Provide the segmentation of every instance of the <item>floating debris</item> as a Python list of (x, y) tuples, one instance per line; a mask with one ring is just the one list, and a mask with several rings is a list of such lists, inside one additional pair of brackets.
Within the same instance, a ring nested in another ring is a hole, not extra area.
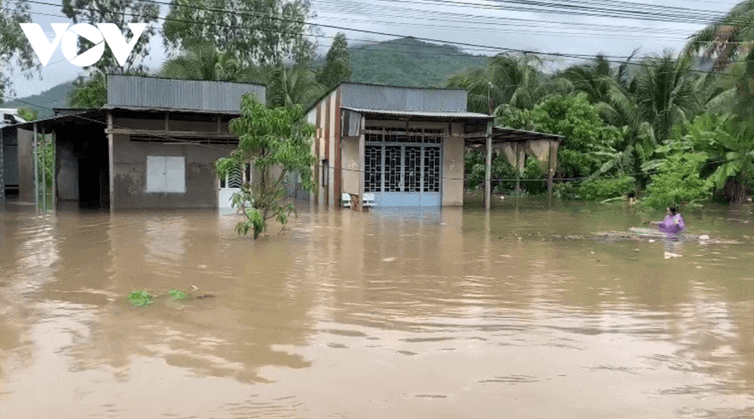
[[(627, 231), (611, 231), (594, 233), (590, 238), (594, 240), (610, 242), (623, 241), (637, 241), (653, 243), (660, 239), (667, 239), (667, 234), (654, 229), (644, 228), (632, 228)], [(693, 241), (698, 241), (702, 244), (744, 244), (740, 241), (718, 238), (713, 238), (706, 234), (700, 235), (696, 235), (688, 233), (684, 233), (677, 236), (678, 239), (686, 242)], [(555, 240), (584, 240), (586, 237), (578, 235), (554, 235), (550, 237)]]

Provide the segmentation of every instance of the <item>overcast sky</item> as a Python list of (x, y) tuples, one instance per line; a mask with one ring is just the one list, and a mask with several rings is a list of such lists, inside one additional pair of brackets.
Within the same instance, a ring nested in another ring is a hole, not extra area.
[[(527, 0), (378, 0), (312, 0), (312, 9), (316, 16), (312, 22), (319, 24), (429, 39), (445, 42), (457, 42), (471, 45), (459, 47), (470, 53), (488, 55), (501, 51), (489, 47), (516, 49), (552, 53), (595, 55), (601, 53), (616, 57), (625, 57), (638, 48), (638, 55), (659, 54), (668, 49), (677, 51), (682, 48), (687, 37), (704, 26), (705, 17), (725, 13), (739, 1), (731, 0), (702, 1), (698, 0), (541, 0), (547, 3), (561, 3), (582, 8), (590, 16), (582, 13), (567, 14), (540, 9), (530, 12)], [(16, 98), (40, 93), (58, 84), (75, 79), (83, 70), (67, 62), (58, 47), (47, 66), (42, 69), (42, 77), (36, 74), (31, 80), (15, 73), (11, 77)], [(51, 40), (54, 36), (50, 24), (54, 22), (70, 22), (57, 7), (32, 4), (33, 22), (41, 24)], [(150, 55), (144, 63), (153, 71), (157, 71), (166, 57), (160, 36), (151, 40)], [(396, 38), (372, 33), (345, 31), (351, 45)], [(326, 54), (332, 36), (340, 29), (328, 27), (318, 27), (319, 54)], [(636, 12), (647, 12), (643, 15), (630, 18), (616, 18), (603, 16)], [(687, 16), (691, 22), (675, 23), (673, 15), (681, 19)], [(167, 9), (163, 6), (161, 15), (165, 16)]]

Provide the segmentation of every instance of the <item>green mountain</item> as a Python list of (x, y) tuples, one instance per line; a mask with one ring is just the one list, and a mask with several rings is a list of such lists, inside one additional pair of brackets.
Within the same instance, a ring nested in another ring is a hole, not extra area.
[(367, 45), (357, 46), (350, 48), (352, 74), (351, 81), (356, 82), (390, 85), (425, 87), (442, 87), (448, 77), (468, 67), (479, 66), (486, 66), (488, 57), (480, 55), (472, 55), (464, 52), (455, 46), (434, 44), (421, 41), (409, 37)]
[(37, 112), (39, 119), (49, 118), (53, 116), (52, 108), (60, 108), (67, 107), (67, 94), (73, 89), (73, 81), (61, 84), (54, 87), (37, 95), (30, 96), (7, 102), (2, 104), (2, 107), (11, 108), (25, 107)]

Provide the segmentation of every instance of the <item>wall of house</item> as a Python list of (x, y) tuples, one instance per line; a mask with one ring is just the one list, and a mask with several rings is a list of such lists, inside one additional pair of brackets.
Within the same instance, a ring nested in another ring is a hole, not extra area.
[[(335, 206), (339, 203), (342, 188), (341, 181), (341, 160), (340, 115), (341, 87), (339, 87), (318, 103), (307, 116), (308, 121), (314, 120), (317, 128), (313, 145), (313, 152), (317, 159), (314, 172), (317, 186), (317, 193), (312, 197), (312, 201), (320, 205)], [(326, 159), (329, 182), (326, 186), (322, 184), (324, 165)]]
[(359, 172), (360, 168), (359, 163), (359, 137), (343, 137), (341, 143), (342, 169), (342, 193), (357, 194), (359, 193)]
[(442, 171), (443, 175), (442, 190), (442, 206), (462, 206), (464, 192), (463, 188), (464, 168), (465, 161), (464, 156), (464, 137), (463, 139), (464, 125), (461, 123), (451, 123), (451, 135), (443, 141), (443, 166)]
[[(213, 144), (208, 147), (195, 145), (188, 145), (171, 143), (131, 141), (129, 135), (113, 135), (113, 188), (114, 208), (216, 208), (218, 204), (218, 195), (219, 181), (214, 169), (214, 162), (218, 159), (226, 156), (237, 146), (228, 144)], [(147, 174), (147, 156), (172, 156), (185, 157), (185, 193), (156, 193), (146, 192)], [(185, 123), (178, 121), (170, 121), (170, 129), (177, 131), (216, 131), (216, 122), (205, 122), (207, 126), (197, 130), (197, 122)], [(119, 118), (114, 118), (113, 124), (122, 128), (141, 128), (143, 124)]]
[(19, 129), (17, 132), (18, 144), (18, 171), (19, 193), (19, 200), (25, 202), (35, 202), (34, 189), (33, 142), (33, 131)]

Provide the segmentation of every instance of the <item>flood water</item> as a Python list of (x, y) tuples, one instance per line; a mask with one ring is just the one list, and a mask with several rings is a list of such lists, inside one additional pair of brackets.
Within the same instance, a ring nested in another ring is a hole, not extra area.
[[(368, 213), (303, 208), (286, 233), (253, 240), (233, 233), (238, 217), (209, 211), (64, 212), (39, 218), (26, 207), (7, 205), (0, 210), (0, 418), (492, 418), (754, 418), (754, 207), (712, 207), (683, 213), (689, 232), (737, 240), (743, 244), (713, 245), (685, 242), (672, 248), (680, 257), (665, 258), (663, 242), (600, 242), (587, 236), (606, 230), (624, 231), (663, 214), (640, 214), (619, 205), (556, 204), (555, 210), (546, 210), (540, 201), (530, 201), (516, 209), (505, 203), (488, 214), (477, 207), (436, 211), (376, 211)], [(136, 289), (159, 295), (149, 307), (133, 307), (125, 297)], [(171, 288), (213, 297), (177, 301), (165, 295)], [(559, 240), (554, 235), (586, 236)]]

